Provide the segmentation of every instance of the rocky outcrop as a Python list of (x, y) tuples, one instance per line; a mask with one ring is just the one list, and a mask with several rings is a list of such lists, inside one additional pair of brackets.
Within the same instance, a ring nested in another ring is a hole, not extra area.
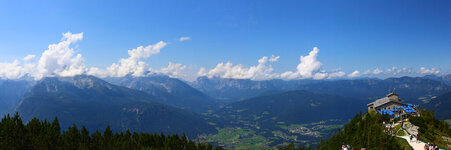
[(414, 135), (418, 135), (418, 131), (419, 127), (414, 125), (409, 122), (405, 122), (403, 126), (409, 133)]

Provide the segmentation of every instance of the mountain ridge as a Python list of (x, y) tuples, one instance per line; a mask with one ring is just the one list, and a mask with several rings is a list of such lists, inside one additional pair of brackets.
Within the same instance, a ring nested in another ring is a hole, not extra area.
[(220, 104), (218, 101), (213, 98), (208, 96), (200, 91), (194, 88), (182, 81), (178, 79), (169, 77), (164, 75), (154, 75), (143, 77), (135, 77), (128, 75), (129, 76), (114, 78), (108, 78), (105, 80), (111, 83), (129, 88), (134, 89), (145, 92), (161, 99), (163, 103), (185, 109), (199, 113), (202, 113), (217, 109)]
[(84, 125), (91, 131), (104, 128), (108, 124), (115, 131), (124, 131), (128, 129), (135, 131), (175, 133), (181, 134), (185, 133), (192, 138), (201, 133), (208, 133), (215, 132), (214, 128), (206, 123), (198, 114), (163, 104), (155, 97), (144, 92), (123, 87), (111, 84), (96, 77), (82, 75), (73, 77), (53, 77), (45, 78), (38, 82), (23, 98), (14, 110), (16, 111), (27, 121), (34, 117), (50, 120), (57, 116), (60, 120), (62, 128), (66, 128), (73, 124)]

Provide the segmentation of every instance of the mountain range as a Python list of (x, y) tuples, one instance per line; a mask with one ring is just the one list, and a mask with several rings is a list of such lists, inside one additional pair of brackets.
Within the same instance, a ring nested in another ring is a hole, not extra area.
[(451, 86), (451, 74), (447, 74), (449, 75), (438, 76), (436, 75), (427, 75), (422, 78), (424, 78), (438, 81), (442, 82), (450, 86)]
[[(288, 91), (297, 89), (302, 81), (300, 80), (282, 80), (278, 79), (270, 80), (264, 80), (260, 81), (245, 79), (234, 79), (214, 77), (212, 78), (207, 77), (203, 76), (205, 77), (200, 77), (191, 83), (193, 87), (205, 93), (210, 96), (221, 100), (227, 102), (233, 102), (246, 99), (257, 96), (267, 93), (274, 93)], [(306, 80), (302, 82), (308, 82), (312, 80)]]
[[(73, 124), (84, 125), (90, 130), (102, 129), (109, 124), (114, 131), (122, 131), (129, 129), (136, 131), (175, 133), (185, 133), (191, 137), (216, 133), (218, 128), (237, 127), (252, 127), (252, 129), (263, 133), (267, 136), (273, 136), (273, 130), (287, 135), (294, 134), (279, 126), (293, 124), (298, 125), (336, 119), (345, 121), (359, 111), (366, 111), (366, 104), (386, 95), (391, 90), (395, 90), (406, 103), (420, 104), (426, 108), (435, 110), (438, 118), (449, 119), (451, 103), (451, 88), (447, 83), (448, 76), (407, 77), (380, 79), (330, 80), (267, 80), (259, 81), (243, 79), (232, 79), (200, 77), (192, 83), (163, 75), (154, 75), (139, 77), (130, 76), (102, 79), (92, 76), (82, 75), (71, 77), (47, 77), (38, 81), (26, 80), (0, 80), (0, 113), (10, 113), (19, 112), (25, 121), (34, 118), (51, 120), (55, 117), (60, 118), (61, 126), (65, 128)], [(342, 123), (335, 122), (329, 125), (336, 126)], [(326, 135), (333, 132), (328, 129)]]
[(445, 93), (451, 90), (451, 87), (443, 82), (430, 79), (427, 77), (411, 77), (389, 78), (383, 80), (379, 79), (371, 79), (339, 80), (268, 80), (258, 81), (243, 79), (232, 79), (200, 77), (192, 83), (192, 86), (212, 97), (230, 102), (242, 100), (262, 95), (272, 94), (294, 90), (304, 90), (316, 93), (320, 93), (332, 95), (336, 95), (361, 99), (376, 99), (384, 96), (392, 90), (394, 90), (403, 97), (406, 102), (420, 104), (427, 102), (434, 96), (437, 96)]
[(215, 132), (214, 128), (206, 123), (200, 116), (195, 113), (164, 104), (156, 97), (141, 91), (136, 90), (111, 84), (98, 78), (91, 76), (82, 75), (71, 77), (48, 77), (41, 80), (25, 95), (14, 110), (20, 114), (25, 121), (34, 118), (51, 120), (55, 117), (60, 118), (61, 127), (66, 128), (75, 123), (80, 126), (84, 125), (91, 131), (99, 129), (100, 130), (110, 124), (112, 131), (124, 131), (128, 129), (135, 131), (174, 133), (185, 133), (189, 136), (194, 137), (200, 133), (204, 133)]
[(260, 125), (266, 125), (273, 126), (277, 124), (277, 122), (283, 122), (287, 124), (297, 124), (320, 121), (331, 119), (348, 119), (360, 111), (366, 111), (365, 105), (370, 101), (363, 99), (359, 99), (323, 94), (316, 94), (308, 91), (300, 90), (295, 91), (292, 91), (269, 95), (259, 96), (252, 98), (232, 103), (215, 112), (216, 116), (221, 116), (221, 120), (228, 122), (233, 122), (243, 120), (255, 122), (259, 122)]
[(117, 78), (106, 78), (105, 80), (111, 83), (129, 88), (134, 89), (145, 92), (153, 96), (158, 98), (162, 103), (174, 106), (191, 111), (202, 113), (215, 110), (220, 106), (220, 103), (215, 100), (214, 98), (210, 97), (196, 89), (190, 86), (184, 82), (178, 79), (169, 77), (164, 75), (153, 75), (145, 77), (135, 77), (128, 75), (128, 76)]
[(433, 80), (423, 78), (419, 77), (401, 77), (399, 78), (388, 78), (383, 80), (371, 79), (344, 80), (330, 81), (323, 81), (318, 83), (310, 84), (305, 84), (300, 87), (300, 89), (310, 91), (317, 93), (323, 93), (327, 94), (358, 98), (373, 99), (373, 100), (378, 98), (383, 97), (388, 93), (393, 90), (403, 98), (404, 102), (412, 103), (417, 104), (421, 104), (429, 101), (432, 97), (440, 95), (451, 91), (451, 87), (441, 82)]

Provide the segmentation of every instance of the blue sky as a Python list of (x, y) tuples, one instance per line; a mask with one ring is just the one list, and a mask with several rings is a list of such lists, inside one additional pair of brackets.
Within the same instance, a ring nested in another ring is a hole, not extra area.
[[(241, 64), (248, 68), (259, 64), (257, 61), (264, 56), (280, 56), (279, 60), (270, 64), (276, 74), (289, 71), (296, 72), (296, 68), (300, 62), (299, 56), (307, 56), (314, 46), (320, 49), (315, 60), (323, 64), (315, 72), (330, 72), (338, 70), (348, 73), (358, 70), (362, 73), (366, 70), (380, 69), (384, 71), (393, 67), (410, 69), (416, 72), (421, 67), (439, 69), (441, 74), (451, 72), (451, 2), (443, 0), (430, 1), (281, 1), (167, 1), (0, 1), (0, 62), (6, 63), (21, 59), (29, 54), (36, 55), (37, 60), (49, 44), (60, 43), (63, 32), (83, 33), (83, 39), (73, 45), (75, 52), (83, 55), (83, 60), (87, 67), (106, 68), (120, 59), (128, 57), (127, 51), (137, 47), (151, 45), (161, 41), (168, 43), (159, 53), (142, 60), (155, 70), (168, 66), (168, 62), (186, 65), (185, 73), (195, 74), (202, 66), (211, 71), (220, 62), (230, 62), (234, 65)], [(179, 41), (179, 37), (190, 37), (191, 40)]]

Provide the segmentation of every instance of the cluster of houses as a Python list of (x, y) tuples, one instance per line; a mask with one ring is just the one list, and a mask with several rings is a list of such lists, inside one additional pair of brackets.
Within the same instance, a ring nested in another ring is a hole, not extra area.
[(394, 93), (395, 92), (390, 92), (387, 96), (379, 99), (371, 103), (367, 104), (368, 108), (368, 111), (375, 111), (381, 114), (386, 114), (393, 118), (396, 118), (405, 115), (410, 115), (417, 116), (418, 112), (415, 106), (411, 104), (407, 104), (403, 103), (398, 94)]

